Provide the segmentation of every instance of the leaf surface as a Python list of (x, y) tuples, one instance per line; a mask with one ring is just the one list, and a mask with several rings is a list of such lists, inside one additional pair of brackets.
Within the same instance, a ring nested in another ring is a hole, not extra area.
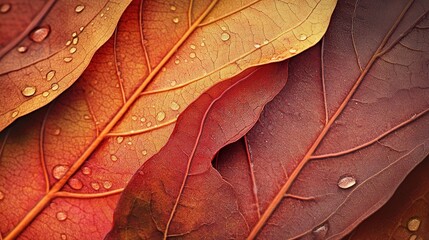
[(47, 104), (73, 84), (89, 64), (94, 53), (99, 48), (110, 38), (121, 15), (131, 1), (114, 0), (92, 1), (68, 1), (38, 0), (34, 1), (22, 0), (1, 3), (0, 16), (0, 79), (1, 83), (0, 91), (0, 131), (19, 117), (29, 113)]
[[(217, 83), (235, 76), (250, 67), (284, 59), (296, 54), (315, 44), (325, 32), (336, 1), (324, 0), (315, 3), (275, 1), (244, 1), (232, 3), (228, 1), (133, 1), (122, 16), (115, 33), (107, 43), (97, 51), (88, 67), (76, 83), (46, 108), (31, 115), (2, 132), (3, 145), (0, 163), (0, 190), (4, 195), (0, 208), (5, 220), (0, 223), (0, 230), (7, 240), (18, 236), (29, 237), (47, 235), (57, 238), (63, 234), (69, 238), (102, 238), (109, 230), (118, 194), (138, 168), (165, 144), (173, 129), (178, 115), (202, 93)], [(40, 231), (49, 225), (53, 229), (48, 233)]]
[(214, 238), (243, 238), (243, 232), (237, 229), (248, 229), (235, 201), (230, 201), (234, 193), (230, 185), (222, 180), (221, 176), (215, 171), (211, 164), (212, 157), (222, 146), (235, 141), (251, 128), (258, 118), (263, 106), (275, 96), (283, 87), (287, 78), (287, 62), (268, 65), (253, 72), (247, 77), (231, 83), (224, 83), (217, 85), (199, 98), (186, 109), (179, 119), (170, 139), (162, 150), (143, 165), (127, 186), (116, 209), (114, 227), (106, 239), (156, 239), (170, 237), (181, 237), (199, 239), (209, 235)]
[(367, 239), (399, 239), (422, 240), (429, 237), (429, 184), (429, 179), (427, 175), (429, 170), (429, 159), (428, 157), (414, 169), (401, 184), (390, 200), (380, 209), (370, 217), (363, 222), (356, 228), (348, 239), (350, 240)]

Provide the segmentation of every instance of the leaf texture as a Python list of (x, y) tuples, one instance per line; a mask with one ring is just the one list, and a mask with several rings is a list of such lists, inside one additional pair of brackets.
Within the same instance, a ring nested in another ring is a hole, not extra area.
[[(88, 67), (76, 83), (46, 108), (30, 115), (2, 132), (3, 145), (0, 162), (0, 190), (4, 195), (0, 208), (5, 220), (0, 225), (0, 230), (7, 240), (17, 236), (42, 238), (46, 235), (56, 238), (64, 236), (79, 238), (99, 238), (105, 235), (110, 227), (117, 196), (137, 169), (166, 143), (173, 129), (178, 115), (192, 102), (213, 85), (235, 76), (250, 67), (284, 59), (294, 55), (315, 44), (325, 32), (336, 1), (324, 0), (315, 3), (274, 1), (245, 1), (230, 3), (230, 1), (133, 1), (122, 16), (115, 32), (111, 39), (97, 51)], [(49, 233), (39, 231), (48, 225), (53, 227)]]
[[(243, 233), (237, 229), (248, 229), (235, 201), (229, 201), (234, 194), (230, 185), (222, 180), (221, 176), (211, 166), (212, 157), (222, 146), (235, 141), (251, 128), (258, 118), (263, 106), (277, 94), (285, 84), (287, 77), (287, 62), (270, 65), (260, 68), (247, 77), (235, 82), (217, 85), (191, 104), (180, 117), (171, 137), (165, 147), (142, 166), (127, 186), (116, 209), (114, 227), (106, 239), (155, 239), (171, 237), (178, 237), (200, 239), (209, 235), (213, 238), (243, 238)], [(218, 211), (209, 211), (214, 208)]]
[(1, 83), (0, 91), (0, 131), (19, 117), (29, 113), (47, 104), (73, 84), (89, 64), (94, 53), (99, 48), (110, 38), (121, 15), (131, 1), (114, 0), (92, 1), (68, 1), (38, 0), (34, 1), (22, 0), (1, 3), (0, 16), (0, 79)]
[(367, 219), (356, 228), (348, 239), (350, 240), (367, 239), (400, 239), (421, 240), (429, 238), (429, 207), (428, 203), (429, 197), (429, 179), (427, 176), (429, 169), (429, 159), (428, 157), (414, 169), (401, 184), (391, 199), (379, 210), (369, 218)]

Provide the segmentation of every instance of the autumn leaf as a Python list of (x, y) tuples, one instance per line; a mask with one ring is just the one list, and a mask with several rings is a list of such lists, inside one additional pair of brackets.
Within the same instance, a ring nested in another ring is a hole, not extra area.
[(424, 161), (417, 166), (401, 184), (391, 199), (379, 210), (369, 218), (367, 219), (356, 228), (348, 239), (350, 240), (369, 239), (398, 239), (421, 240), (429, 238), (429, 204), (429, 180), (428, 176), (429, 166), (429, 156)]
[(88, 65), (95, 51), (110, 38), (121, 15), (131, 1), (127, 0), (79, 1), (40, 1), (16, 0), (0, 4), (0, 79), (1, 83), (0, 91), (0, 131), (19, 117), (29, 113), (47, 104), (73, 84), (78, 78)]
[[(109, 230), (118, 194), (138, 168), (167, 142), (179, 114), (192, 102), (213, 85), (238, 75), (247, 68), (291, 57), (315, 44), (325, 32), (336, 1), (324, 0), (316, 3), (274, 1), (251, 1), (245, 2), (215, 1), (179, 1), (174, 3), (150, 1), (133, 1), (123, 15), (112, 38), (96, 52), (88, 67), (76, 83), (46, 108), (31, 114), (2, 132), (2, 143), (0, 165), (0, 190), (4, 196), (0, 203), (0, 209), (5, 219), (0, 226), (0, 230), (7, 240), (17, 236), (43, 238), (49, 237), (102, 238)], [(40, 231), (49, 225), (50, 231)]]
[[(183, 138), (179, 122), (167, 146), (142, 167), (123, 194), (115, 215), (116, 224), (112, 234), (123, 236), (200, 238), (204, 236), (273, 239), (337, 239), (347, 234), (363, 220), (383, 205), (410, 171), (429, 154), (429, 91), (427, 77), (429, 71), (427, 63), (429, 59), (427, 17), (429, 6), (427, 1), (398, 1), (393, 4), (389, 1), (348, 1), (339, 2), (323, 43), (290, 60), (288, 84), (265, 109), (257, 124), (247, 135), (243, 146), (232, 147), (242, 152), (221, 152), (217, 163), (219, 173), (208, 167), (198, 168), (208, 165), (207, 161), (215, 156), (218, 145), (214, 149), (194, 135), (190, 140)], [(203, 158), (193, 158), (189, 167), (189, 149), (179, 155), (172, 154), (172, 149), (179, 148), (187, 141), (196, 148), (190, 153), (204, 152)], [(201, 130), (206, 136), (217, 130), (208, 127)], [(223, 219), (226, 225), (223, 229), (219, 224), (218, 219)], [(181, 188), (176, 179), (184, 183)]]
[[(123, 195), (115, 213), (115, 226), (106, 239), (156, 239), (170, 237), (188, 237), (196, 239), (201, 239), (209, 235), (214, 239), (225, 238), (243, 238), (237, 229), (245, 229), (246, 225), (236, 203), (225, 201), (228, 197), (235, 194), (231, 188), (211, 166), (212, 157), (222, 146), (235, 141), (252, 127), (256, 121), (265, 104), (269, 101), (282, 89), (287, 78), (287, 62), (267, 65), (254, 71), (248, 77), (232, 82), (217, 85), (204, 94), (187, 108), (178, 120), (177, 126), (165, 147), (141, 167), (132, 179)], [(224, 116), (240, 116), (229, 119)], [(213, 208), (218, 211), (209, 211)], [(201, 183), (207, 184), (202, 187)]]

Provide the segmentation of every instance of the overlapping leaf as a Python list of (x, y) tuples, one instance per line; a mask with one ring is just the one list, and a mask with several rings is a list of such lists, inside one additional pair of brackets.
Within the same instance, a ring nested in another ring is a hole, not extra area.
[(75, 1), (18, 0), (0, 3), (0, 79), (1, 83), (0, 92), (0, 130), (2, 130), (17, 118), (46, 105), (75, 82), (88, 65), (95, 51), (110, 38), (121, 15), (132, 0)]
[(369, 239), (398, 239), (421, 240), (429, 238), (429, 180), (428, 176), (429, 166), (429, 157), (428, 157), (413, 170), (400, 186), (388, 203), (357, 227), (348, 239), (350, 240)]
[[(178, 115), (203, 92), (215, 84), (238, 74), (246, 68), (290, 57), (315, 44), (325, 31), (335, 4), (334, 0), (325, 0), (312, 4), (304, 2), (264, 1), (233, 2), (225, 1), (178, 1), (174, 2), (134, 1), (122, 16), (114, 36), (97, 52), (81, 78), (64, 94), (48, 107), (18, 122), (2, 133), (3, 144), (0, 162), (0, 190), (4, 196), (0, 204), (1, 219), (0, 230), (8, 239), (18, 235), (36, 237), (100, 238), (108, 231), (116, 201), (116, 196), (139, 167), (166, 143)], [(46, 226), (51, 226), (49, 233), (40, 231)]]
[[(120, 206), (126, 206), (126, 216), (121, 216), (118, 209), (116, 233), (158, 236), (199, 237), (210, 230), (210, 236), (242, 237), (268, 239), (323, 239), (338, 238), (348, 233), (360, 222), (384, 204), (407, 174), (429, 154), (429, 84), (427, 80), (429, 55), (428, 42), (428, 1), (354, 1), (350, 0), (339, 2), (324, 43), (291, 60), (288, 85), (267, 107), (256, 125), (246, 137), (246, 145), (232, 148), (242, 152), (228, 152), (218, 157), (227, 156), (227, 160), (218, 159), (217, 165), (223, 180), (211, 169), (198, 172), (197, 166), (206, 164), (217, 149), (207, 149), (205, 144), (196, 144), (193, 153), (204, 152), (204, 158), (194, 158), (198, 163), (186, 168), (185, 164), (190, 162), (188, 151), (178, 157), (167, 153), (187, 141), (194, 144), (196, 137), (190, 140), (180, 139), (180, 123), (168, 146), (152, 159), (153, 163), (142, 167), (140, 176), (135, 177), (129, 187), (131, 194), (124, 194)], [(155, 178), (152, 173), (163, 171), (168, 175), (178, 175), (180, 180), (185, 179), (182, 192), (169, 178), (149, 184)], [(223, 219), (233, 230), (219, 227), (217, 219)], [(175, 161), (181, 164), (176, 168), (166, 168), (162, 166)], [(207, 127), (203, 131), (205, 135), (210, 135), (209, 131), (217, 131)], [(216, 185), (211, 184), (214, 180), (207, 176), (216, 176)], [(155, 162), (165, 163), (156, 167)], [(230, 214), (224, 213), (225, 209), (229, 209)], [(213, 191), (217, 187), (223, 190)], [(204, 159), (204, 164), (197, 160)]]

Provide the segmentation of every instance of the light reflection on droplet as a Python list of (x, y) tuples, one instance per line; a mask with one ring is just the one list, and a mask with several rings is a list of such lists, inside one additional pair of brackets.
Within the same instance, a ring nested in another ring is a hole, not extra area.
[(11, 4), (7, 3), (4, 3), (0, 5), (0, 13), (5, 13), (9, 12), (11, 8)]
[(21, 46), (17, 48), (17, 50), (19, 53), (23, 53), (27, 52), (28, 48), (24, 46)]
[(30, 39), (35, 42), (39, 43), (46, 39), (48, 36), (50, 32), (50, 26), (44, 26), (37, 28), (30, 33)]
[(222, 41), (226, 41), (230, 39), (230, 35), (228, 33), (224, 32), (221, 34), (221, 39)]
[(36, 92), (36, 87), (32, 86), (27, 86), (29, 87), (25, 87), (22, 91), (22, 94), (27, 97), (33, 96)]

